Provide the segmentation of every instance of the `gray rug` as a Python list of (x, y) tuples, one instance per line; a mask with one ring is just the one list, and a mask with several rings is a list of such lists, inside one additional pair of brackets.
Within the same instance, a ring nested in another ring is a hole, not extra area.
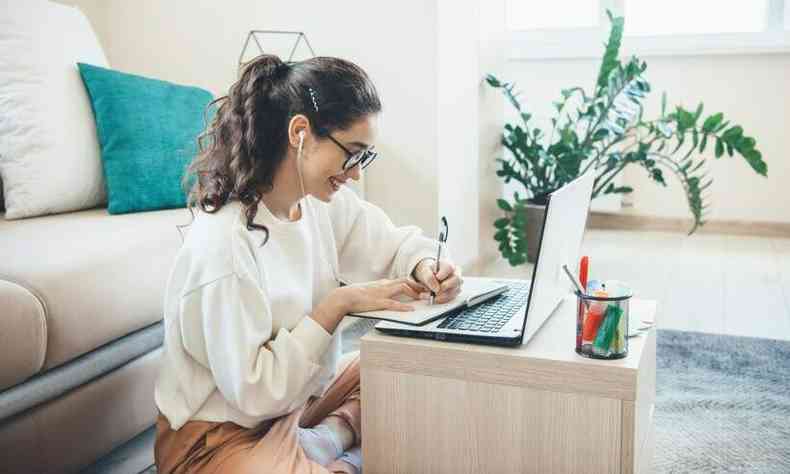
[(665, 330), (657, 332), (657, 385), (655, 417), (656, 437), (654, 468), (656, 473), (706, 473), (711, 472), (790, 473), (790, 342), (765, 339)]
[[(790, 473), (790, 342), (667, 330), (657, 330), (657, 395), (655, 417), (656, 438), (654, 468), (655, 473)], [(344, 351), (358, 350), (358, 338), (372, 327), (372, 321), (363, 320), (345, 329)], [(139, 449), (152, 449), (154, 432), (150, 430), (135, 440)], [(156, 468), (151, 466), (143, 473), (156, 474)], [(92, 472), (122, 472), (112, 469)]]

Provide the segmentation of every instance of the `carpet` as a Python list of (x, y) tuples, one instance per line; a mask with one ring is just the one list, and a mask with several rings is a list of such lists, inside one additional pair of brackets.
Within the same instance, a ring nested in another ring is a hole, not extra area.
[(657, 330), (656, 406), (654, 415), (656, 434), (654, 473), (706, 473), (711, 472), (790, 473), (790, 341), (667, 330)]

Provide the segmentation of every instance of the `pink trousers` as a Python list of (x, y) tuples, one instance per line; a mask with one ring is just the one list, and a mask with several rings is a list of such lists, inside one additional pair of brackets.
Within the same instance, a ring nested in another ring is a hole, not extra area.
[(350, 473), (348, 464), (337, 461), (325, 468), (307, 458), (298, 441), (297, 427), (310, 428), (321, 422), (328, 416), (338, 416), (347, 421), (354, 431), (357, 444), (361, 441), (361, 419), (359, 353), (343, 358), (336, 377), (325, 395), (319, 398), (313, 397), (302, 407), (282, 417), (262, 423), (254, 428), (245, 428), (230, 422), (189, 421), (178, 430), (172, 430), (166, 418), (160, 414), (157, 421), (157, 432), (155, 446), (155, 459), (159, 474), (216, 474), (220, 473), (237, 474), (267, 473), (278, 474), (322, 474), (331, 472)]

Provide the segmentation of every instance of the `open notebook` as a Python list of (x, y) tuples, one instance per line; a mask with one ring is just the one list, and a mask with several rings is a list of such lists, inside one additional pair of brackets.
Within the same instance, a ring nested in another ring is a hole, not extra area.
[(414, 311), (403, 312), (386, 310), (352, 313), (348, 316), (379, 319), (414, 325), (422, 325), (445, 316), (459, 308), (467, 306), (473, 306), (502, 293), (508, 289), (508, 285), (489, 278), (483, 278), (465, 277), (461, 294), (451, 301), (443, 304), (430, 305), (428, 300), (413, 300), (408, 297), (398, 299), (414, 307)]

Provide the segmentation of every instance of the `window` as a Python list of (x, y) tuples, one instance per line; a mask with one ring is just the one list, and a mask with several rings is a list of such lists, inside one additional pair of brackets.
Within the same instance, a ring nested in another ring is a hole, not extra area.
[(734, 0), (662, 0), (658, 2), (654, 0), (625, 0), (624, 8), (626, 19), (625, 35), (666, 35), (689, 34), (752, 33), (764, 31), (767, 27), (768, 13), (768, 0), (750, 0), (746, 1)]
[(507, 19), (509, 29), (514, 30), (568, 29), (575, 28), (597, 28), (599, 24), (598, 18), (599, 12), (599, 2), (591, 0), (552, 0), (539, 2), (531, 1), (509, 1)]
[(657, 55), (755, 53), (790, 51), (790, 0), (534, 0), (506, 0), (506, 22), (511, 39), (511, 59), (599, 57), (609, 28), (606, 10), (625, 17), (625, 28), (622, 54)]

